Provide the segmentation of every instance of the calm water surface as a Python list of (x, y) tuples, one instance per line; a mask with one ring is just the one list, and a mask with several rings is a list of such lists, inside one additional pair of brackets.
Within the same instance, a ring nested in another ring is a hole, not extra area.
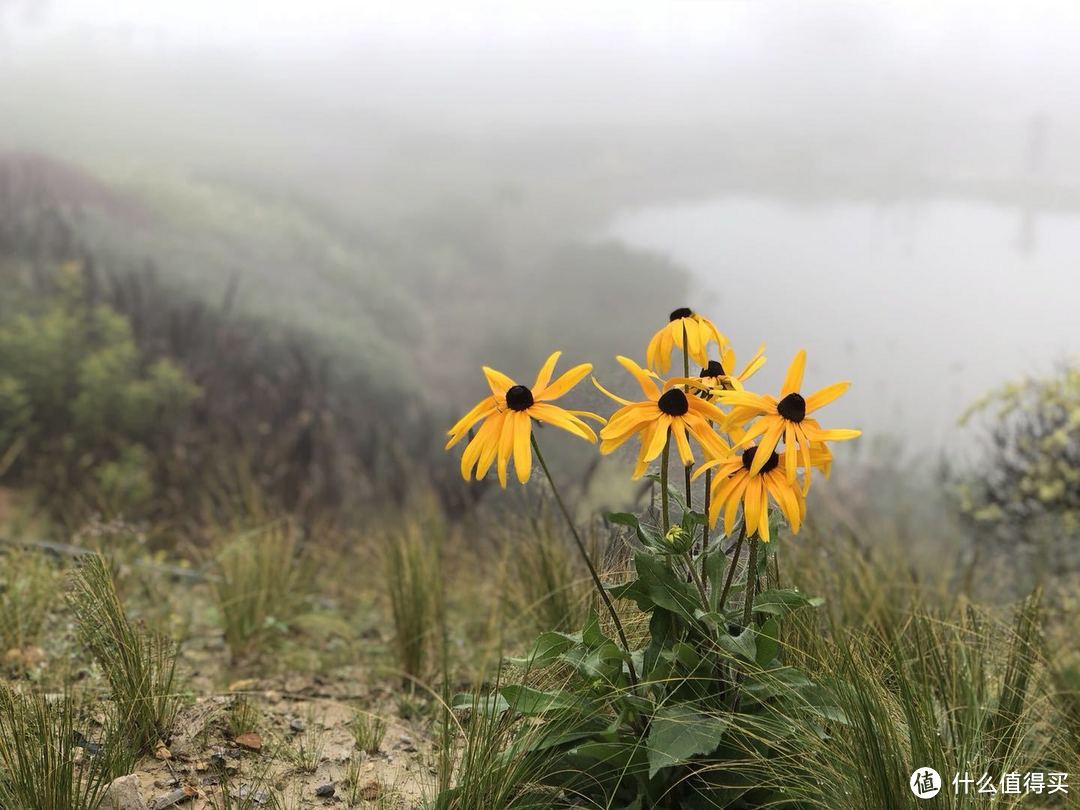
[(605, 235), (668, 255), (691, 269), (698, 285), (697, 300), (688, 303), (711, 314), (744, 358), (765, 341), (770, 362), (755, 380), (760, 391), (777, 389), (792, 355), (802, 346), (809, 351), (806, 386), (810, 391), (839, 379), (852, 379), (852, 389), (824, 413), (823, 425), (862, 427), (870, 436), (890, 432), (904, 435), (914, 450), (956, 445), (955, 422), (969, 404), (995, 386), (1028, 374), (1046, 373), (1080, 350), (1080, 216), (1053, 214), (1026, 217), (1018, 210), (970, 202), (949, 201), (886, 205), (855, 204), (799, 205), (759, 198), (727, 198), (719, 201), (642, 209), (619, 216)]

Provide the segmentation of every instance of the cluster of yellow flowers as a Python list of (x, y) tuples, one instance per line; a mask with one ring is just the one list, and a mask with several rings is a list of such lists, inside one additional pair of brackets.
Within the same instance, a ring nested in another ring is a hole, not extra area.
[[(580, 364), (551, 382), (560, 351), (549, 356), (530, 388), (491, 368), (483, 368), (492, 392), (449, 430), (448, 450), (480, 424), (463, 452), (460, 471), (466, 480), (483, 478), (494, 463), (504, 488), (511, 457), (521, 484), (530, 477), (535, 439), (531, 431), (532, 420), (549, 423), (595, 444), (597, 436), (585, 418), (603, 425), (599, 432), (600, 452), (607, 455), (635, 436), (641, 442), (633, 477), (637, 480), (673, 441), (685, 468), (696, 463), (692, 445), (697, 443), (706, 458), (693, 475), (708, 474), (710, 495), (709, 520), (714, 527), (723, 512), (725, 533), (733, 533), (741, 506), (747, 535), (769, 541), (769, 502), (779, 507), (793, 533), (797, 533), (805, 516), (805, 500), (814, 467), (828, 475), (832, 459), (827, 443), (855, 438), (862, 432), (850, 429), (824, 429), (811, 415), (846, 391), (850, 382), (835, 383), (805, 397), (801, 392), (806, 358), (805, 350), (798, 352), (789, 367), (778, 398), (746, 391), (744, 384), (764, 363), (763, 348), (736, 374), (736, 357), (726, 337), (709, 320), (685, 307), (672, 312), (668, 323), (651, 339), (646, 354), (647, 369), (623, 355), (615, 358), (637, 381), (645, 398), (634, 402), (614, 395), (593, 378), (594, 385), (621, 406), (607, 419), (590, 412), (564, 409), (551, 403), (566, 394), (592, 371), (591, 364)], [(660, 377), (669, 370), (674, 349), (702, 368), (698, 376)], [(720, 359), (710, 359), (709, 350), (715, 344)]]

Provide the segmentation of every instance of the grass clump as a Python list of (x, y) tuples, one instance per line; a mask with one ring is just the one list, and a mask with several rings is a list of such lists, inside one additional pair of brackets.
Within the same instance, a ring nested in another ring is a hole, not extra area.
[(370, 755), (376, 754), (381, 747), (387, 728), (386, 722), (380, 716), (361, 710), (356, 710), (350, 724), (350, 728), (358, 751), (362, 751)]
[(227, 542), (218, 552), (213, 563), (215, 596), (227, 644), (234, 662), (249, 657), (258, 649), (273, 646), (308, 608), (311, 574), (309, 560), (303, 552), (296, 531), (290, 525), (278, 523), (254, 532), (242, 534)]
[(152, 750), (158, 741), (167, 741), (180, 704), (176, 689), (176, 646), (170, 638), (131, 623), (117, 594), (111, 570), (104, 557), (98, 553), (84, 557), (73, 574), (68, 600), (76, 620), (79, 637), (106, 675), (124, 733), (136, 749), (144, 752)]
[(78, 727), (79, 712), (74, 699), (68, 695), (51, 697), (40, 694), (22, 694), (0, 684), (0, 807), (9, 810), (97, 810), (110, 781), (133, 768), (134, 758), (121, 733), (109, 733), (97, 744), (84, 739)]
[(387, 546), (384, 565), (386, 586), (394, 627), (394, 645), (398, 666), (404, 677), (405, 684), (411, 689), (426, 676), (439, 625), (442, 581), (441, 558), (441, 529), (411, 524), (392, 536)]
[(27, 550), (12, 548), (0, 552), (0, 655), (24, 650), (36, 644), (39, 638), (56, 590), (57, 574), (55, 566), (44, 556)]

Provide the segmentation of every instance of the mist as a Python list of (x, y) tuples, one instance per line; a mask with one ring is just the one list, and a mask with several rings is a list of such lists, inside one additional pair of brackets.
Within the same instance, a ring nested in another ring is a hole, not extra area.
[[(764, 341), (771, 355), (759, 387), (776, 387), (792, 354), (813, 336), (807, 386), (851, 378), (855, 386), (833, 415), (874, 435), (907, 435), (910, 448), (950, 442), (956, 420), (973, 400), (1013, 379), (1048, 372), (1077, 350), (1080, 157), (1068, 147), (1080, 136), (1080, 11), (1074, 3), (746, 3), (454, 4), (260, 3), (10, 2), (0, 5), (0, 149), (44, 155), (76, 165), (136, 202), (145, 214), (118, 245), (115, 229), (91, 212), (83, 219), (88, 240), (117, 257), (153, 256), (161, 272), (220, 297), (226, 272), (241, 279), (240, 297), (249, 310), (315, 332), (341, 357), (364, 357), (387, 349), (355, 320), (402, 317), (416, 321), (412, 361), (448, 392), (468, 390), (479, 364), (498, 360), (533, 368), (540, 346), (559, 345), (566, 323), (536, 311), (538, 290), (563, 309), (585, 308), (592, 359), (610, 372), (614, 353), (640, 356), (651, 329), (626, 322), (661, 324), (670, 310), (687, 304), (708, 312), (747, 357)], [(649, 265), (647, 294), (620, 289), (616, 256), (578, 255), (563, 278), (553, 268), (573, 249), (618, 249)], [(568, 303), (593, 267), (611, 261), (611, 276), (597, 277), (586, 302)], [(294, 244), (300, 231), (322, 246), (318, 260)], [(261, 247), (256, 229), (269, 221), (281, 244)], [(193, 214), (224, 195), (223, 216)], [(934, 392), (931, 405), (913, 405), (912, 390)], [(272, 211), (248, 215), (252, 200)], [(454, 357), (438, 356), (454, 340)]]

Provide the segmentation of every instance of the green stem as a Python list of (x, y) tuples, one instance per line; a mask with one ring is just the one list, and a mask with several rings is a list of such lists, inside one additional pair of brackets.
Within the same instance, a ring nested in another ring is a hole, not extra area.
[(669, 509), (668, 474), (670, 447), (670, 429), (663, 449), (661, 471), (661, 496), (662, 518), (664, 536), (666, 537), (667, 533), (670, 528)]
[(579, 551), (585, 562), (595, 586), (613, 622), (622, 645), (627, 655), (628, 672), (631, 685), (636, 686), (638, 682), (630, 648), (623, 626), (607, 592), (603, 585), (567, 508), (552, 477), (534, 434), (531, 434), (532, 447), (550, 485), (557, 503), (567, 523)]
[(709, 610), (709, 603), (703, 579), (699, 576), (695, 567), (693, 559), (690, 553), (686, 552), (683, 556), (688, 566), (689, 576), (694, 583), (698, 591), (702, 604), (702, 608), (705, 612)]
[(727, 597), (729, 593), (737, 566), (740, 554), (746, 535), (745, 521), (741, 528), (728, 570), (725, 582), (717, 604), (717, 609), (722, 612), (725, 607)]
[(754, 600), (756, 595), (757, 575), (758, 547), (760, 542), (756, 536), (748, 539), (750, 546), (746, 577), (745, 601), (743, 615), (743, 627), (749, 627), (752, 621)]

